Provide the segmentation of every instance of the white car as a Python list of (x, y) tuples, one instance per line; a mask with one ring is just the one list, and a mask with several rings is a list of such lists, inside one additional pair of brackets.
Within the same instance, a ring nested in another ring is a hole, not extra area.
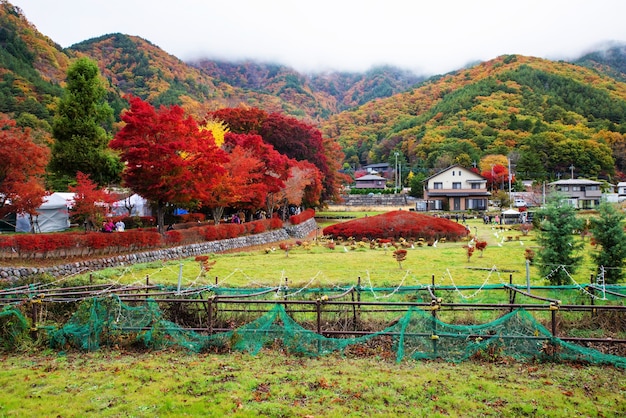
[(515, 207), (526, 207), (528, 206), (527, 202), (523, 199), (515, 199), (514, 203)]

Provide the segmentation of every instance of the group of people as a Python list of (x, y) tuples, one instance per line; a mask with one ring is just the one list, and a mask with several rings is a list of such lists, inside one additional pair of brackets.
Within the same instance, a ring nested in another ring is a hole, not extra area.
[(485, 214), (483, 217), (483, 220), (484, 224), (502, 224), (502, 219), (497, 215), (495, 215), (495, 218), (493, 215), (489, 215)]
[(111, 219), (108, 220), (104, 222), (103, 223), (102, 228), (102, 232), (109, 233), (111, 233), (115, 231), (119, 232), (123, 232), (125, 229), (125, 223), (121, 220), (115, 223), (113, 223)]

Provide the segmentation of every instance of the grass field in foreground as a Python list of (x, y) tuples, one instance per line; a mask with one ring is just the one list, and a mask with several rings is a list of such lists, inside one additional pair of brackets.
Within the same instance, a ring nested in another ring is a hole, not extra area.
[(169, 416), (300, 417), (448, 416), (531, 416), (554, 417), (591, 416), (616, 417), (626, 415), (626, 384), (622, 370), (606, 367), (577, 367), (555, 364), (500, 364), (468, 362), (459, 365), (441, 362), (403, 362), (398, 364), (389, 359), (329, 357), (315, 359), (286, 356), (279, 352), (262, 352), (257, 356), (235, 353), (227, 355), (203, 355), (174, 351), (135, 353), (101, 351), (96, 353), (43, 354), (2, 357), (3, 368), (0, 372), (0, 416), (42, 416), (165, 417)]

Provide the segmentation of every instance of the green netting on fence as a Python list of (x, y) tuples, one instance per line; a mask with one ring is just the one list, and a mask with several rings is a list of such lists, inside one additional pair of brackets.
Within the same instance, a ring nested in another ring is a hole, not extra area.
[(0, 344), (4, 350), (14, 350), (24, 338), (29, 329), (29, 325), (27, 320), (19, 310), (10, 306), (6, 306), (0, 313)]
[[(429, 303), (432, 299), (429, 289), (446, 303), (510, 303), (511, 291), (507, 284), (486, 284), (479, 286), (411, 286), (389, 287), (371, 287), (357, 286), (351, 287), (361, 296), (361, 300), (409, 301)], [(532, 295), (558, 301), (562, 304), (617, 304), (624, 305), (626, 301), (626, 286), (620, 285), (608, 285), (600, 287), (591, 284), (581, 285), (549, 286), (536, 286), (528, 287), (519, 284), (509, 286), (521, 291), (527, 291)], [(347, 287), (321, 288), (293, 288), (285, 287), (263, 288), (229, 288), (212, 286), (200, 290), (217, 296), (232, 297), (247, 297), (251, 295), (270, 294), (274, 293), (276, 298), (287, 297), (291, 300), (317, 298), (325, 295), (330, 296), (345, 292), (351, 288)], [(514, 300), (516, 304), (537, 303), (537, 299), (517, 293)], [(176, 292), (178, 288), (164, 286), (160, 290)], [(193, 292), (201, 292), (197, 289), (186, 289), (185, 292), (192, 297)]]
[(493, 359), (506, 357), (518, 360), (559, 361), (566, 360), (597, 364), (608, 364), (626, 368), (626, 358), (606, 354), (562, 341), (554, 337), (525, 310), (518, 309), (486, 324), (465, 326), (447, 324), (439, 320), (429, 311), (411, 307), (392, 325), (380, 331), (353, 338), (329, 338), (307, 329), (296, 323), (281, 304), (274, 305), (252, 322), (231, 331), (208, 335), (184, 329), (175, 323), (165, 320), (157, 303), (149, 300), (138, 306), (129, 306), (115, 297), (85, 300), (69, 322), (60, 329), (48, 331), (53, 348), (64, 349), (69, 346), (89, 350), (97, 350), (102, 346), (123, 343), (139, 344), (145, 347), (157, 349), (173, 346), (183, 347), (196, 352), (227, 351), (244, 351), (255, 354), (265, 347), (279, 347), (291, 353), (309, 356), (319, 356), (335, 352), (354, 352), (377, 343), (399, 361), (405, 358), (422, 359), (441, 359), (458, 362), (471, 358)]

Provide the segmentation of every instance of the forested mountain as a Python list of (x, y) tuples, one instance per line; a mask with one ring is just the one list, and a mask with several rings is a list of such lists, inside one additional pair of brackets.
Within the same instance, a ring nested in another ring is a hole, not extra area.
[(56, 101), (63, 91), (59, 84), (65, 77), (65, 73), (71, 58), (65, 53), (51, 40), (41, 34), (31, 25), (22, 16), (12, 5), (0, 1), (0, 112), (10, 114), (24, 125), (49, 129), (49, 125)]
[(574, 61), (573, 63), (595, 69), (601, 72), (605, 73), (621, 81), (626, 81), (626, 45), (621, 44), (619, 45), (612, 45), (600, 50), (589, 53)]
[(302, 74), (288, 67), (275, 64), (267, 64), (248, 61), (236, 63), (212, 60), (202, 60), (192, 64), (217, 80), (254, 92), (262, 92), (279, 97), (290, 103), (297, 103), (305, 114), (325, 119), (332, 114), (361, 105), (374, 99), (388, 97), (394, 94), (405, 91), (425, 79), (407, 71), (388, 66), (375, 68), (365, 73), (336, 72), (328, 73)]
[(109, 101), (118, 115), (125, 103), (120, 98), (125, 94), (133, 94), (155, 105), (179, 104), (189, 113), (201, 118), (207, 111), (242, 105), (259, 108), (269, 112), (278, 112), (312, 121), (318, 121), (347, 108), (362, 104), (374, 98), (385, 97), (407, 89), (423, 79), (401, 70), (388, 67), (379, 68), (365, 73), (333, 73), (305, 75), (283, 66), (251, 62), (229, 63), (206, 60), (194, 63), (186, 63), (139, 37), (115, 33), (87, 40), (63, 49), (37, 30), (18, 9), (5, 0), (0, 0), (0, 112), (11, 113), (16, 119), (23, 113), (35, 114), (37, 118), (50, 121), (55, 99), (59, 97), (70, 61), (80, 56), (87, 56), (98, 62), (101, 72), (110, 85)]
[(457, 162), (467, 167), (479, 163), (484, 156), (493, 154), (511, 156), (517, 173), (526, 178), (550, 178), (570, 172), (569, 167), (573, 165), (577, 175), (610, 179), (626, 170), (626, 85), (594, 70), (568, 63), (508, 54), (475, 66), (429, 80), (412, 91), (366, 104), (355, 110), (343, 112), (323, 123), (323, 134), (338, 139), (346, 155), (347, 162), (353, 165), (390, 160), (399, 151), (403, 163), (417, 171), (441, 168)]
[(88, 40), (64, 49), (42, 34), (8, 0), (0, 0), (0, 112), (16, 120), (20, 126), (30, 126), (48, 133), (63, 88), (68, 67), (77, 57), (87, 56), (96, 61), (109, 85), (109, 102), (118, 114), (126, 103), (120, 98), (129, 92), (155, 105), (180, 104), (188, 113), (201, 118), (207, 111), (242, 105), (293, 116), (320, 124), (326, 138), (339, 141), (346, 155), (346, 162), (353, 166), (369, 163), (390, 161), (397, 151), (405, 168), (425, 173), (455, 162), (469, 166), (492, 154), (510, 156), (519, 176), (530, 178), (552, 178), (574, 166), (576, 175), (621, 180), (626, 169), (626, 83), (626, 47), (617, 45), (600, 52), (587, 54), (574, 63), (558, 62), (516, 55), (507, 55), (458, 71), (424, 80), (407, 72), (389, 67), (381, 67), (365, 73), (301, 74), (285, 66), (248, 62), (231, 63), (206, 60), (187, 64), (142, 38), (120, 34), (111, 34)]

